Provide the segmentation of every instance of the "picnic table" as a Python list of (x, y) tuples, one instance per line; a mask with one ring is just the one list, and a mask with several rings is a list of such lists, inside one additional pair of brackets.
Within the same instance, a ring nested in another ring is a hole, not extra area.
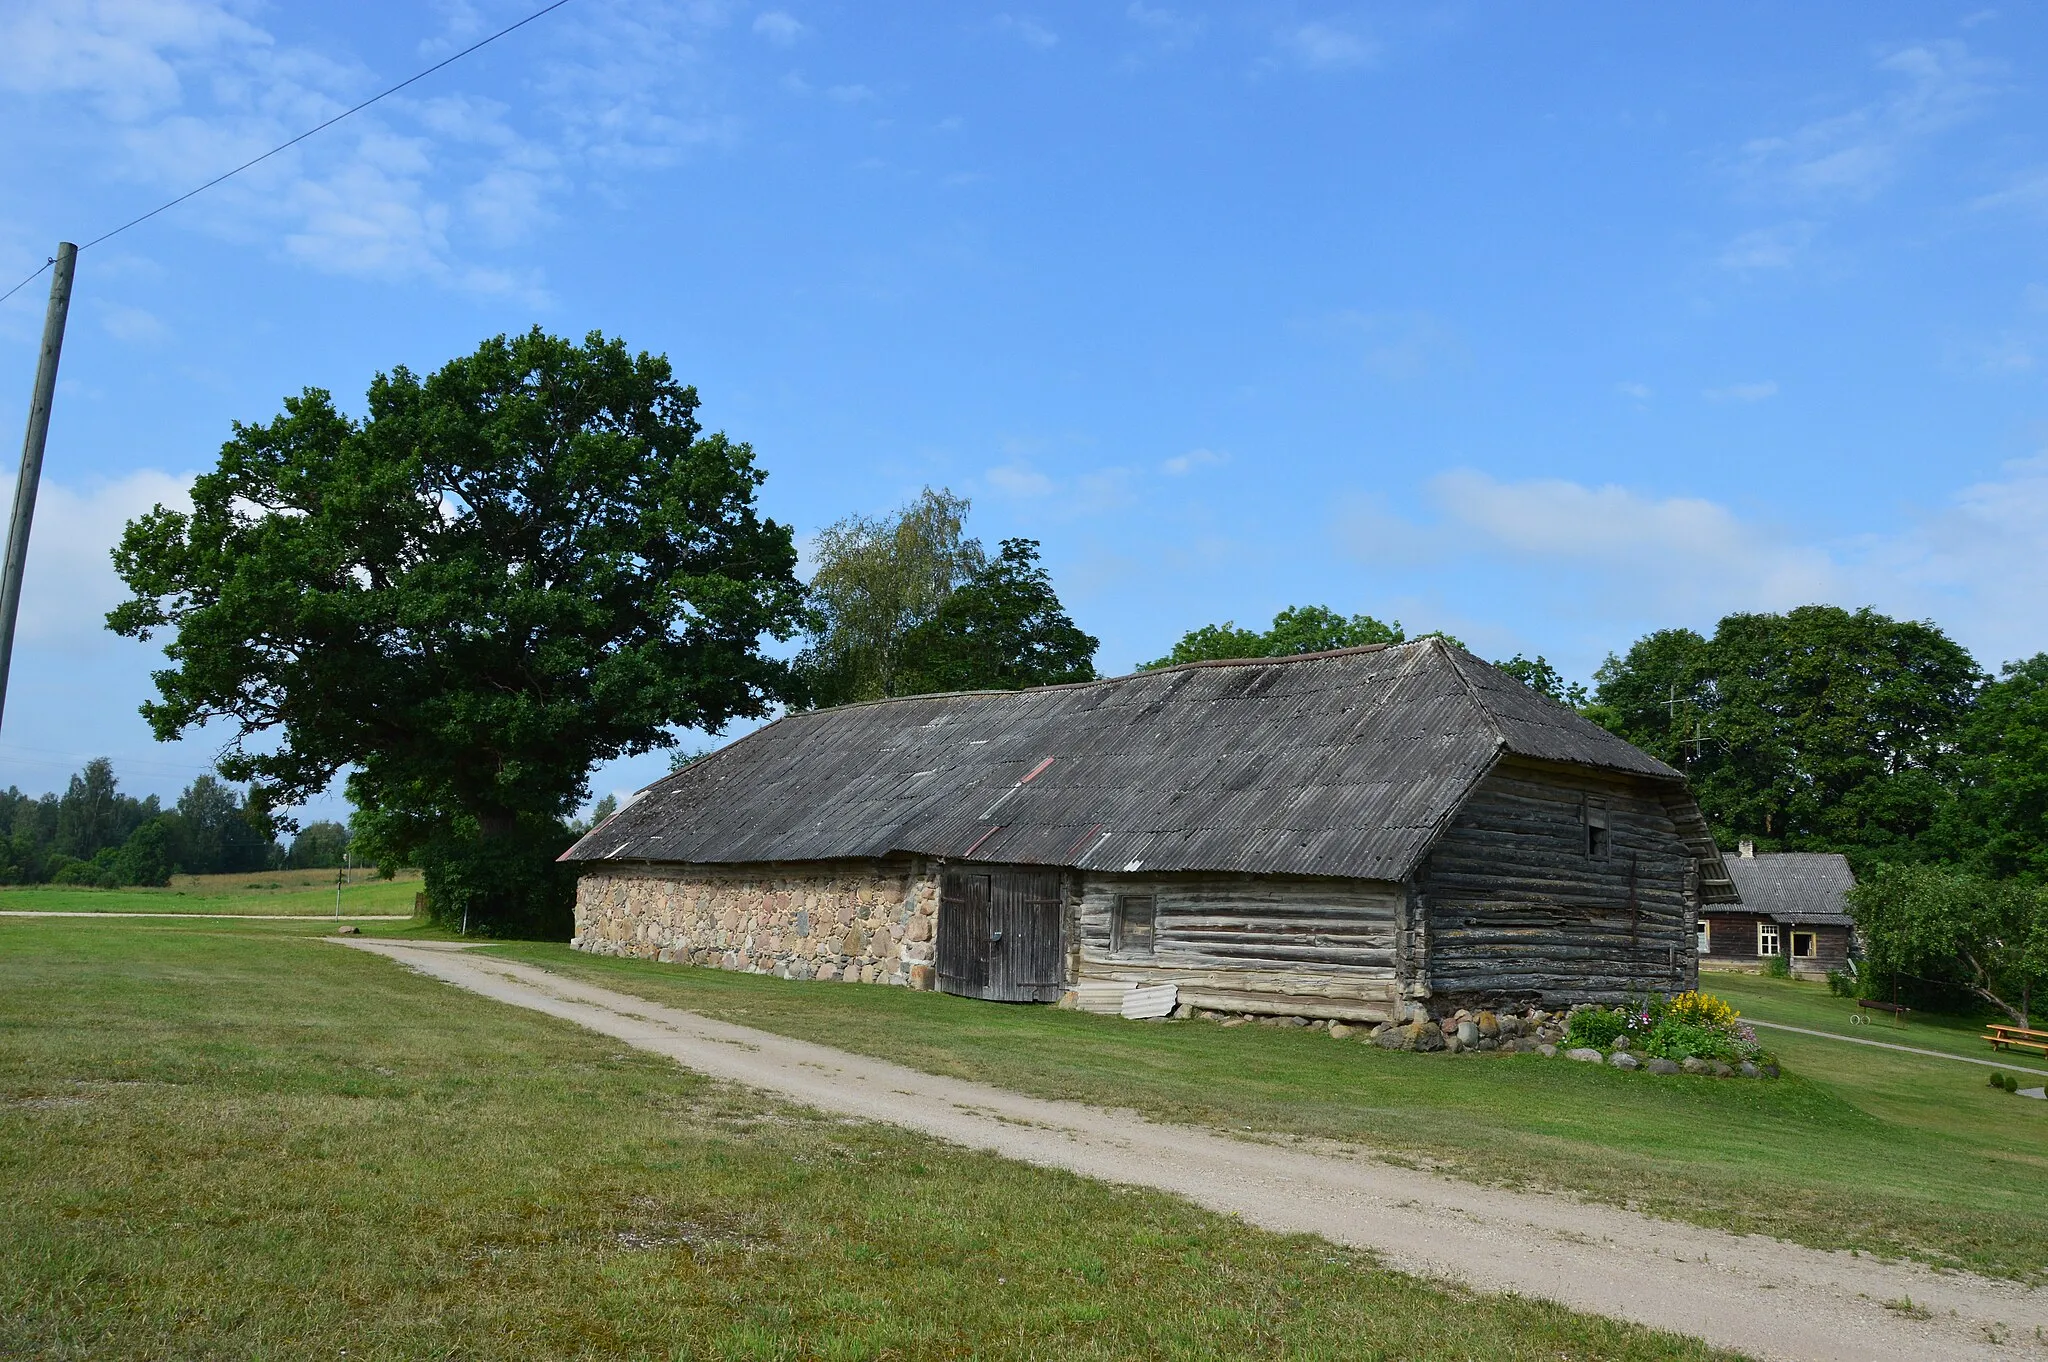
[(2016, 1049), (2030, 1051), (2048, 1056), (2048, 1031), (2038, 1030), (2003, 1024), (1988, 1024), (1988, 1034), (1982, 1037), (1991, 1044), (1994, 1050), (2007, 1050)]

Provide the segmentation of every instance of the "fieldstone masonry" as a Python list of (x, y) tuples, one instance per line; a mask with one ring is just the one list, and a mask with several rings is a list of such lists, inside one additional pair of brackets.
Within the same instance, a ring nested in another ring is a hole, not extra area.
[(817, 866), (639, 867), (587, 871), (579, 880), (572, 947), (595, 954), (648, 958), (792, 978), (934, 987), (934, 941), (941, 882), (929, 867), (848, 863)]

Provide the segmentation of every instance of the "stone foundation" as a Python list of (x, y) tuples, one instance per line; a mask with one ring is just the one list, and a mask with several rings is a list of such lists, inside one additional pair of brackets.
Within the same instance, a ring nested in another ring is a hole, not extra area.
[(587, 871), (579, 880), (572, 947), (595, 954), (646, 958), (794, 978), (934, 987), (935, 924), (941, 890), (938, 878), (918, 865), (851, 861), (823, 865), (623, 867)]

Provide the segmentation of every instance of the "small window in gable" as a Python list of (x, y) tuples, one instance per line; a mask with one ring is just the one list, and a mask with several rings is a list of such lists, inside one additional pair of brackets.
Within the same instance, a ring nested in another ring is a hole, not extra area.
[(1610, 818), (1609, 811), (1604, 801), (1589, 797), (1584, 801), (1583, 810), (1586, 855), (1594, 859), (1604, 859), (1608, 857), (1611, 845)]
[(1112, 915), (1111, 930), (1111, 948), (1114, 953), (1152, 955), (1154, 948), (1156, 901), (1153, 895), (1117, 895)]

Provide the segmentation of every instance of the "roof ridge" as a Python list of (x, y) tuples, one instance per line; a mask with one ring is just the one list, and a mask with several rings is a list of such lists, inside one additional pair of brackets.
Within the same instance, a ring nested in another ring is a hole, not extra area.
[(1079, 681), (1046, 684), (1015, 689), (987, 688), (970, 690), (926, 692), (913, 695), (879, 697), (801, 711), (786, 711), (784, 718), (800, 714), (826, 714), (884, 705), (966, 696), (1016, 695), (1077, 689), (1124, 683), (1174, 672), (1204, 668), (1279, 665), (1351, 656), (1410, 647), (1434, 641), (1436, 634), (1396, 643), (1378, 643), (1314, 652), (1243, 658), (1207, 659), (1136, 670)]
[(1506, 749), (1511, 745), (1497, 712), (1481, 696), (1475, 684), (1460, 664), (1455, 653), (1466, 651), (1461, 648), (1453, 650), (1452, 645), (1439, 634), (1429, 640), (1439, 645), (1446, 661), (1484, 722), (1494, 735), (1497, 750)]

